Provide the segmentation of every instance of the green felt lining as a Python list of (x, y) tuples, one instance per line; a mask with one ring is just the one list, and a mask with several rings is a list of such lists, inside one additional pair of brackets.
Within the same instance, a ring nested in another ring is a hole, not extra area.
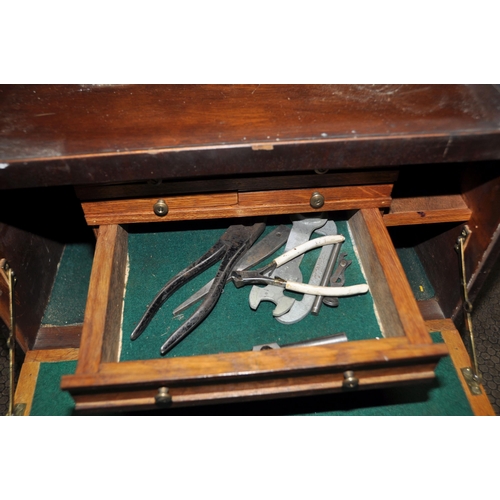
[(94, 250), (92, 245), (88, 243), (80, 243), (76, 244), (66, 244), (59, 266), (51, 295), (42, 320), (42, 325), (56, 325), (61, 326), (66, 325), (79, 324), (83, 323), (84, 314), (92, 265)]
[(397, 253), (406, 275), (415, 298), (417, 301), (421, 301), (431, 299), (435, 296), (435, 292), (426, 274), (422, 264), (414, 248), (397, 248)]
[[(309, 315), (300, 322), (290, 325), (281, 324), (271, 316), (275, 305), (269, 302), (262, 302), (255, 312), (249, 307), (248, 300), (251, 287), (236, 288), (232, 283), (228, 283), (217, 305), (208, 317), (186, 338), (173, 349), (166, 357), (186, 356), (224, 352), (249, 351), (254, 345), (275, 342), (284, 344), (345, 331), (349, 340), (358, 340), (382, 336), (375, 312), (371, 294), (341, 298), (339, 308), (322, 307), (319, 316)], [(135, 341), (130, 341), (130, 334), (152, 300), (167, 281), (202, 255), (219, 239), (225, 229), (206, 229), (188, 231), (162, 231), (147, 233), (135, 233), (131, 231), (129, 235), (129, 272), (124, 303), (121, 360), (152, 359), (161, 357), (159, 351), (161, 344), (195, 311), (196, 304), (176, 318), (171, 314), (174, 309), (215, 275), (217, 264), (194, 279), (175, 293), (161, 308), (143, 334)], [(341, 252), (347, 252), (347, 258), (353, 261), (346, 273), (346, 286), (366, 282), (354, 252), (346, 221), (336, 221), (338, 233), (346, 237)], [(308, 280), (320, 251), (317, 249), (306, 254), (301, 264), (304, 282)], [(269, 233), (276, 226), (268, 226), (262, 237)], [(302, 294), (294, 294), (298, 301), (302, 299)], [(283, 248), (274, 255), (283, 253)]]

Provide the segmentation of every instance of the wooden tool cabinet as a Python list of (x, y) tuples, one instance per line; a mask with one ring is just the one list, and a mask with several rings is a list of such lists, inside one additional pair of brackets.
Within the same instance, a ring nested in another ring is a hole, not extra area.
[[(27, 110), (47, 113), (43, 135), (39, 123), (31, 125), (41, 140), (28, 140), (18, 132), (11, 132), (10, 142), (2, 142), (0, 186), (11, 195), (42, 186), (73, 186), (88, 225), (95, 229), (96, 247), (81, 339), (71, 335), (59, 347), (80, 347), (76, 374), (63, 377), (62, 388), (70, 392), (80, 412), (111, 411), (283, 397), (370, 388), (429, 380), (439, 359), (448, 354), (445, 344), (433, 344), (424, 320), (451, 318), (460, 326), (461, 302), (458, 260), (454, 245), (465, 223), (471, 232), (466, 251), (469, 293), (474, 299), (499, 252), (498, 229), (500, 221), (500, 92), (493, 86), (390, 86), (39, 86), (40, 102), (34, 101), (31, 87), (2, 88), (10, 119), (27, 120)], [(132, 224), (167, 225), (171, 222), (208, 220), (247, 221), (254, 217), (325, 211), (347, 220), (375, 303), (383, 336), (329, 346), (258, 352), (229, 352), (186, 357), (119, 362), (121, 316), (127, 267), (127, 230)], [(414, 246), (436, 292), (435, 299), (416, 303), (394, 246)], [(27, 349), (43, 344), (36, 333), (30, 337), (18, 333)], [(160, 199), (168, 205), (168, 214), (159, 216), (153, 209)], [(311, 206), (312, 193), (320, 193), (325, 202), (319, 209)], [(46, 152), (49, 142), (56, 150)]]

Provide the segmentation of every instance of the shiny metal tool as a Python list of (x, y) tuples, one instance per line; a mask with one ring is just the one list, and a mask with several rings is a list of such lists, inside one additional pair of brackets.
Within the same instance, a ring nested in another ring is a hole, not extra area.
[(282, 345), (281, 346), (276, 343), (263, 344), (254, 346), (252, 350), (257, 351), (295, 347), (317, 346), (328, 345), (336, 343), (346, 342), (348, 341), (347, 337), (345, 333), (341, 332), (341, 333), (306, 340)]
[[(279, 248), (285, 244), (290, 234), (291, 228), (285, 225), (279, 225), (265, 237), (255, 243), (240, 259), (235, 266), (234, 270), (246, 270), (258, 264), (271, 255), (276, 252)], [(173, 311), (174, 316), (179, 314), (206, 296), (214, 280), (213, 279), (190, 297)]]
[[(312, 233), (325, 225), (327, 221), (326, 214), (313, 214), (313, 218), (310, 213), (303, 215), (300, 214), (292, 216), (292, 229), (284, 251), (285, 253), (295, 247), (308, 241)], [(278, 317), (289, 311), (295, 302), (295, 298), (284, 295), (282, 287), (270, 285), (263, 287), (253, 287), (250, 292), (249, 299), (250, 307), (255, 311), (263, 300), (272, 302), (277, 305), (273, 311), (273, 316)], [(302, 282), (302, 274), (300, 268), (300, 263), (303, 255), (299, 255), (298, 257), (284, 265), (280, 271), (281, 276), (285, 279), (295, 282)]]
[[(351, 264), (353, 260), (346, 260), (347, 253), (342, 253), (339, 257), (339, 262), (337, 268), (331, 276), (329, 282), (329, 286), (336, 287), (340, 287), (344, 286), (345, 282), (345, 271)], [(338, 297), (323, 297), (322, 302), (326, 305), (330, 307), (338, 307), (339, 303)]]
[(369, 289), (368, 284), (360, 284), (347, 287), (326, 287), (310, 285), (298, 282), (293, 282), (274, 275), (274, 272), (277, 268), (310, 250), (327, 245), (344, 242), (345, 238), (341, 235), (331, 235), (314, 239), (296, 247), (275, 259), (268, 265), (258, 270), (234, 271), (230, 274), (236, 287), (240, 287), (251, 284), (256, 285), (260, 284), (267, 285), (269, 284), (281, 287), (287, 290), (307, 294), (326, 296), (348, 296), (366, 293)]
[(173, 293), (193, 278), (220, 260), (222, 261), (209, 292), (199, 307), (167, 340), (160, 348), (160, 354), (165, 354), (181, 341), (199, 325), (211, 312), (219, 299), (221, 294), (236, 263), (241, 257), (263, 232), (266, 224), (261, 222), (251, 226), (235, 225), (228, 228), (215, 245), (206, 252), (203, 256), (173, 277), (160, 291), (153, 300), (131, 335), (131, 340), (137, 339), (144, 331), (158, 310)]
[[(278, 321), (283, 324), (293, 324), (299, 322), (309, 314), (315, 300), (319, 296), (305, 294), (301, 300), (295, 300), (291, 308), (287, 313), (275, 318)], [(309, 280), (309, 285), (320, 285), (335, 246), (333, 245), (327, 245), (322, 248), (312, 273)], [(329, 220), (324, 226), (315, 230), (315, 233), (323, 235), (337, 235), (337, 228), (335, 222)]]

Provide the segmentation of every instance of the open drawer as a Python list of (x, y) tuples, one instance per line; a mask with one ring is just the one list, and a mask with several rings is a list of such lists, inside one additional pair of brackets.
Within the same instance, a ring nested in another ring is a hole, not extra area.
[[(276, 341), (272, 327), (250, 318), (254, 312), (238, 303), (233, 305), (229, 337), (217, 323), (200, 324), (199, 342), (190, 339), (192, 350), (180, 344), (165, 357), (160, 356), (159, 347), (165, 338), (153, 332), (150, 337), (130, 342), (130, 325), (143, 314), (144, 308), (169, 278), (185, 267), (182, 258), (191, 258), (167, 239), (176, 237), (169, 223), (147, 225), (147, 231), (158, 235), (165, 252), (150, 250), (151, 269), (159, 269), (155, 289), (145, 292), (136, 289), (131, 281), (133, 274), (140, 277), (134, 248), (141, 232), (121, 224), (135, 220), (107, 221), (99, 229), (76, 374), (63, 377), (61, 387), (74, 397), (77, 412), (110, 411), (154, 408), (160, 405), (178, 406), (309, 395), (330, 392), (365, 389), (432, 379), (437, 361), (448, 353), (445, 344), (433, 344), (410, 288), (378, 208), (387, 205), (387, 196), (373, 197), (373, 192), (367, 189), (373, 201), (366, 203), (354, 198), (324, 205), (352, 245), (349, 258), (355, 259), (362, 277), (369, 285), (369, 301), (376, 326), (364, 324), (370, 314), (357, 314), (358, 322), (346, 331), (349, 342), (320, 346), (252, 352), (252, 345)], [(323, 307), (320, 314), (323, 324), (317, 328), (298, 323), (289, 330), (276, 331), (281, 340), (296, 341), (339, 332), (339, 324), (335, 319), (336, 311)], [(314, 211), (308, 204), (310, 193), (281, 209), (256, 203), (254, 212), (227, 211), (228, 217)], [(223, 298), (248, 295), (249, 287), (238, 289), (228, 282)], [(216, 321), (229, 312), (218, 304), (212, 313)], [(163, 332), (168, 331), (168, 323), (176, 323), (169, 310), (164, 315)], [(134, 296), (142, 300), (135, 313), (127, 301)], [(344, 312), (357, 309), (349, 296), (345, 301)], [(169, 262), (172, 269), (159, 271), (162, 262)], [(97, 212), (106, 217), (106, 201)], [(269, 325), (277, 323), (267, 308)], [(92, 220), (88, 207), (84, 207), (88, 221)], [(220, 217), (220, 211), (215, 211), (213, 217)], [(197, 337), (197, 329), (189, 337)], [(183, 301), (180, 297), (173, 306)]]

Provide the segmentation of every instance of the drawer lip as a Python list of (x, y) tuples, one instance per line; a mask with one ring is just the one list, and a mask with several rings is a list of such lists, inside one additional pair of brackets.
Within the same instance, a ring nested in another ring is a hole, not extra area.
[(84, 373), (63, 376), (62, 389), (80, 389), (85, 387), (104, 388), (113, 388), (126, 386), (168, 384), (178, 386), (227, 381), (239, 381), (250, 378), (285, 377), (292, 375), (322, 373), (342, 373), (347, 369), (360, 369), (364, 371), (389, 366), (405, 366), (418, 356), (420, 362), (435, 362), (449, 353), (445, 344), (411, 344), (404, 338), (392, 338), (390, 339), (370, 339), (328, 346), (295, 348), (281, 351), (241, 352), (194, 356), (183, 358), (125, 361), (118, 363), (101, 363), (98, 373)]
[[(338, 373), (351, 369), (377, 369), (384, 365), (390, 373), (391, 367), (417, 366), (430, 362), (435, 363), (448, 352), (444, 344), (433, 344), (378, 208), (362, 208), (351, 213), (349, 223), (377, 310), (384, 328), (385, 338), (361, 340), (330, 346), (287, 349), (275, 351), (243, 352), (135, 361), (119, 362), (119, 332), (127, 256), (127, 232), (119, 225), (101, 226), (97, 243), (76, 374), (63, 377), (61, 387), (74, 395), (111, 390), (117, 386), (160, 386), (167, 381), (189, 385), (235, 379), (239, 381), (252, 379), (271, 380), (307, 373), (311, 374)], [(277, 395), (286, 392), (286, 388), (280, 387), (275, 390)], [(421, 378), (416, 367), (415, 380)], [(105, 399), (101, 402), (104, 408), (108, 404)], [(412, 377), (407, 374), (405, 381)], [(203, 404), (203, 397), (198, 403)]]

